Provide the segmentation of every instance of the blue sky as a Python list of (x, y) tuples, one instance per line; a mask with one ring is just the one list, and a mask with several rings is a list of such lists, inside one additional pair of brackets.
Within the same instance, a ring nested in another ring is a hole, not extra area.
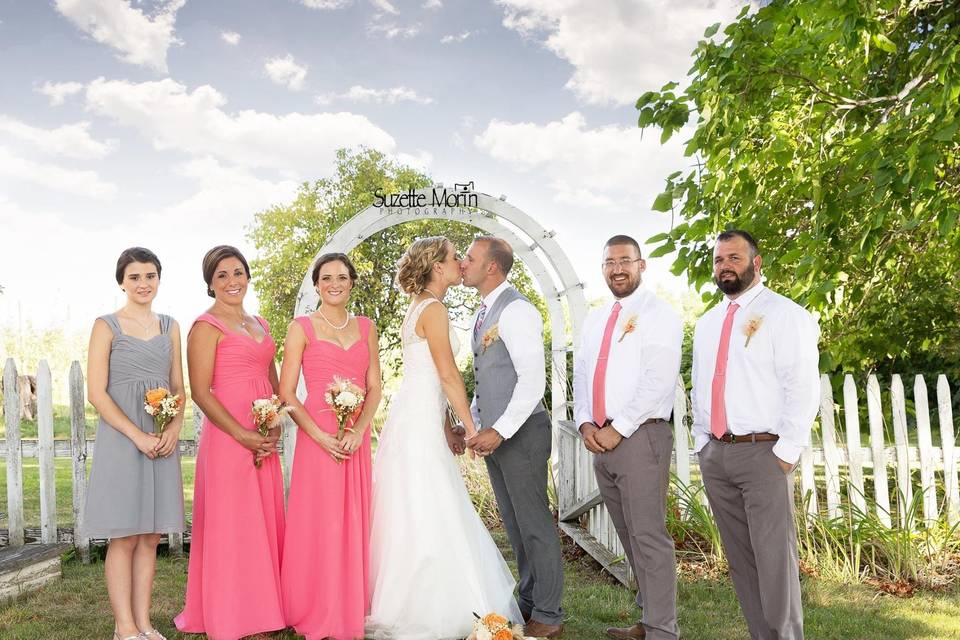
[[(681, 138), (660, 147), (656, 131), (640, 136), (633, 107), (637, 95), (685, 75), (696, 41), (710, 23), (731, 20), (742, 3), (731, 0), (283, 0), (260, 1), (0, 0), (0, 241), (0, 326), (28, 316), (38, 326), (88, 327), (94, 316), (115, 309), (122, 301), (112, 275), (117, 254), (128, 245), (147, 245), (164, 261), (163, 285), (155, 307), (187, 323), (208, 305), (198, 265), (206, 248), (228, 242), (253, 252), (244, 234), (256, 211), (290, 200), (299, 182), (328, 175), (336, 148), (366, 144), (419, 167), (446, 184), (474, 180), (479, 191), (501, 195), (556, 233), (593, 298), (606, 293), (599, 272), (599, 247), (613, 233), (629, 233), (641, 240), (669, 226), (669, 217), (648, 210), (666, 175), (689, 164), (680, 151)], [(684, 286), (667, 275), (668, 259), (652, 260), (647, 281), (675, 289)]]

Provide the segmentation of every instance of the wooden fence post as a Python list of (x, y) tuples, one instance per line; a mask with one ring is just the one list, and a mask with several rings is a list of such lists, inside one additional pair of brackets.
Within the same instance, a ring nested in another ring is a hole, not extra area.
[(40, 496), (41, 542), (45, 544), (50, 544), (58, 542), (54, 446), (52, 391), (52, 378), (48, 363), (44, 358), (39, 363), (37, 376), (38, 420), (38, 445)]
[(20, 409), (17, 369), (12, 358), (7, 358), (4, 370), (4, 395), (6, 459), (8, 529), (8, 546), (19, 547), (24, 545), (24, 519), (21, 444)]
[(960, 519), (960, 490), (958, 490), (958, 479), (956, 451), (950, 388), (945, 375), (940, 374), (937, 383), (938, 411), (944, 466), (944, 488), (947, 519), (950, 526), (954, 526)]
[(690, 437), (686, 419), (688, 414), (686, 393), (682, 378), (678, 376), (675, 390), (673, 416), (674, 424), (674, 435), (676, 458), (676, 473), (677, 477), (684, 487), (689, 487), (691, 474), (690, 467)]
[(890, 528), (892, 524), (889, 497), (888, 475), (887, 471), (888, 465), (885, 448), (881, 396), (879, 384), (875, 375), (871, 374), (868, 378), (867, 391), (867, 401), (870, 432), (870, 440), (872, 451), (875, 494), (875, 501), (878, 518), (886, 527)]
[(74, 545), (78, 552), (82, 563), (89, 564), (90, 560), (89, 539), (85, 536), (83, 519), (86, 494), (86, 466), (87, 454), (86, 437), (84, 376), (79, 361), (72, 361), (69, 377), (69, 392), (71, 412), (72, 474), (73, 484), (72, 490), (74, 523)]
[(858, 519), (866, 514), (865, 492), (863, 472), (858, 397), (855, 383), (852, 375), (848, 374), (844, 377), (843, 391), (844, 395), (844, 413), (846, 432), (848, 471), (849, 482), (848, 489), (848, 498), (853, 508), (854, 517)]
[(934, 469), (935, 465), (930, 424), (927, 387), (923, 375), (917, 375), (915, 379), (914, 392), (914, 398), (918, 436), (918, 443), (920, 466), (920, 476), (924, 519), (927, 525), (933, 524), (938, 519), (938, 503), (934, 478)]
[(896, 455), (896, 478), (898, 502), (899, 522), (901, 528), (907, 528), (909, 517), (908, 511), (913, 499), (913, 491), (910, 477), (906, 411), (904, 386), (900, 375), (895, 373), (892, 377), (891, 390), (891, 397)]
[(828, 518), (837, 518), (840, 514), (840, 492), (839, 453), (836, 441), (835, 418), (835, 405), (833, 399), (831, 383), (828, 376), (824, 374), (821, 378), (821, 395), (820, 416), (821, 436), (825, 466), (825, 487)]

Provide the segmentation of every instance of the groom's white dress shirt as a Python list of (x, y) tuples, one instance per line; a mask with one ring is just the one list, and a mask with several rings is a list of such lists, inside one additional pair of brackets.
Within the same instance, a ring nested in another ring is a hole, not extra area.
[[(605, 408), (614, 429), (624, 437), (630, 437), (642, 423), (651, 418), (670, 420), (680, 366), (683, 335), (681, 319), (669, 304), (641, 286), (630, 295), (619, 300), (621, 308), (612, 336), (605, 378)], [(615, 301), (611, 300), (589, 313), (583, 325), (580, 347), (574, 360), (574, 412), (577, 426), (593, 420), (593, 388), (595, 371), (605, 328)], [(632, 320), (633, 331), (625, 331)]]
[[(773, 448), (774, 455), (787, 463), (796, 464), (804, 447), (809, 444), (811, 427), (818, 410), (820, 386), (819, 382), (818, 323), (804, 308), (758, 283), (733, 301), (728, 298), (705, 313), (698, 322), (695, 330), (692, 373), (692, 399), (694, 450), (698, 453), (710, 439), (712, 385), (723, 322), (732, 301), (739, 305), (734, 317), (726, 369), (725, 398), (728, 430), (736, 436), (767, 432), (778, 435), (779, 439)], [(757, 329), (747, 341), (750, 324)]]
[[(498, 322), (499, 335), (511, 359), (517, 375), (517, 383), (511, 398), (503, 414), (491, 427), (505, 439), (512, 437), (530, 416), (543, 397), (546, 382), (545, 361), (543, 346), (543, 322), (539, 311), (529, 302), (523, 299), (516, 299), (502, 309)], [(482, 303), (489, 310), (502, 292), (512, 285), (505, 281), (483, 298)], [(476, 421), (477, 417), (475, 398), (471, 408)], [(475, 313), (471, 327), (476, 323), (477, 315)]]

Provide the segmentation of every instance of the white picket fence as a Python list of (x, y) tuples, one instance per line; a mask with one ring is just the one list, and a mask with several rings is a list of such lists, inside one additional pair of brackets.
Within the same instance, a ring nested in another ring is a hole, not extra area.
[[(820, 415), (814, 427), (813, 443), (801, 456), (796, 494), (808, 513), (838, 518), (845, 513), (844, 504), (850, 504), (852, 517), (866, 513), (868, 495), (879, 520), (888, 527), (914, 527), (935, 522), (943, 515), (951, 526), (960, 521), (960, 497), (951, 394), (946, 376), (938, 376), (936, 386), (937, 417), (940, 436), (939, 447), (933, 444), (927, 382), (919, 375), (913, 379), (914, 421), (908, 425), (907, 399), (901, 375), (892, 375), (887, 406), (883, 404), (879, 381), (874, 374), (867, 378), (865, 398), (869, 429), (868, 443), (865, 447), (861, 435), (860, 412), (863, 400), (852, 375), (844, 376), (842, 403), (835, 402), (829, 378), (825, 374), (821, 379)], [(559, 467), (557, 482), (560, 527), (625, 584), (631, 581), (630, 570), (622, 560), (624, 552), (601, 499), (592, 466), (592, 454), (586, 450), (573, 422), (560, 420), (557, 436)], [(707, 503), (698, 475), (691, 472), (696, 462), (691, 445), (689, 405), (682, 380), (678, 380), (674, 405), (675, 455), (673, 469), (679, 481), (698, 493), (700, 501)], [(915, 491), (922, 491), (922, 517), (919, 521), (908, 514)], [(843, 435), (837, 429), (838, 415), (844, 419)], [(886, 425), (892, 425), (893, 442), (888, 441)], [(910, 432), (915, 432), (916, 447), (910, 444)]]

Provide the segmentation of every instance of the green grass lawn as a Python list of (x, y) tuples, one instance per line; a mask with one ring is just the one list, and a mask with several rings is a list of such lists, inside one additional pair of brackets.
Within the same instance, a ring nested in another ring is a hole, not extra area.
[[(907, 640), (960, 638), (960, 590), (947, 593), (921, 593), (907, 600), (879, 594), (868, 586), (846, 585), (804, 576), (803, 583), (807, 638), (819, 640)], [(22, 640), (67, 640), (110, 637), (112, 625), (102, 573), (102, 561), (85, 567), (74, 559), (64, 564), (64, 579), (0, 609), (0, 637)], [(565, 584), (566, 639), (602, 638), (605, 626), (631, 624), (639, 614), (633, 604), (633, 594), (602, 572), (590, 558), (565, 539)], [(692, 570), (684, 570), (680, 577), (678, 605), (682, 636), (688, 640), (741, 640), (748, 636), (728, 578), (703, 576)], [(177, 634), (171, 622), (182, 606), (188, 561), (160, 556), (155, 590), (154, 623), (170, 638), (200, 638), (205, 637)], [(289, 639), (299, 637), (288, 631), (256, 638)], [(502, 533), (494, 534), (509, 560), (511, 555)]]

